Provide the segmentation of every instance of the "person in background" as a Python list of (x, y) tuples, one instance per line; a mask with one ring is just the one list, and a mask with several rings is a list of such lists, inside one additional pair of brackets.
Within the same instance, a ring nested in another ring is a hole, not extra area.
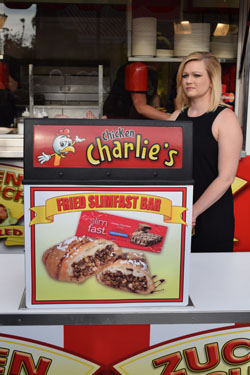
[(15, 117), (17, 113), (16, 103), (14, 93), (17, 88), (17, 82), (9, 73), (8, 65), (4, 62), (1, 62), (0, 65), (0, 127), (9, 127), (13, 124)]
[(159, 96), (157, 94), (158, 73), (157, 70), (158, 66), (151, 64), (145, 64), (141, 62), (135, 62), (126, 64), (119, 68), (113, 85), (109, 95), (104, 104), (103, 113), (107, 118), (134, 119), (142, 119), (167, 120), (169, 119), (170, 114), (159, 110), (160, 104)]
[(193, 231), (191, 252), (228, 252), (233, 251), (234, 225), (233, 200), (231, 188), (237, 169), (242, 147), (242, 130), (236, 115), (221, 100), (221, 65), (215, 56), (206, 52), (195, 52), (186, 57), (180, 65), (177, 74), (177, 93), (176, 104), (178, 109), (171, 115), (170, 120), (187, 121), (193, 121), (193, 167), (194, 189), (194, 199), (192, 221)]

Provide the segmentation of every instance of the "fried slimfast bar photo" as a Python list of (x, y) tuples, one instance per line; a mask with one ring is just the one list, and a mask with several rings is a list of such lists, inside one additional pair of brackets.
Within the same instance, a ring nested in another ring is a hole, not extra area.
[(42, 259), (49, 275), (53, 278), (57, 280), (77, 283), (81, 283), (91, 276), (95, 274), (108, 264), (113, 263), (122, 252), (116, 243), (103, 239), (94, 239), (84, 236), (79, 237), (73, 236), (53, 246), (44, 252)]
[(100, 271), (96, 276), (98, 282), (106, 286), (114, 288), (125, 291), (141, 294), (149, 294), (153, 292), (155, 288), (153, 279), (151, 278), (148, 263), (146, 258), (143, 253), (128, 252), (130, 253), (123, 253), (121, 257), (116, 260), (113, 264), (107, 266)]

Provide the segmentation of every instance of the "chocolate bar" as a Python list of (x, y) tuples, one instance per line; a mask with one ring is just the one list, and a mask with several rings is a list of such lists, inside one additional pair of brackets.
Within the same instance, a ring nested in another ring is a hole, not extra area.
[(157, 243), (161, 242), (162, 238), (164, 238), (160, 235), (155, 233), (150, 232), (151, 228), (149, 225), (141, 224), (139, 224), (138, 227), (133, 233), (130, 239), (130, 242), (138, 245), (145, 246), (151, 246)]

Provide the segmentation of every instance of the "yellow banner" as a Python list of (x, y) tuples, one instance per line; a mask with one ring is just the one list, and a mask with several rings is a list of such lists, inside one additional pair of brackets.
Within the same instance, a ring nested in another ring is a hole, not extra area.
[(18, 245), (19, 246), (23, 246), (24, 244), (24, 226), (18, 225), (11, 225), (9, 226), (4, 226), (0, 228), (0, 239), (7, 238), (5, 242), (5, 245), (8, 246), (14, 246)]
[(96, 211), (100, 210), (104, 211), (109, 210), (115, 211), (117, 210), (146, 212), (150, 213), (163, 215), (164, 222), (171, 223), (187, 224), (182, 218), (182, 214), (187, 208), (176, 206), (172, 206), (172, 201), (166, 198), (151, 195), (122, 193), (123, 194), (101, 193), (87, 193), (85, 194), (80, 194), (60, 196), (51, 198), (46, 201), (44, 206), (31, 207), (30, 209), (35, 215), (31, 220), (30, 225), (48, 223), (52, 223), (55, 215), (68, 213), (71, 212), (95, 210)]

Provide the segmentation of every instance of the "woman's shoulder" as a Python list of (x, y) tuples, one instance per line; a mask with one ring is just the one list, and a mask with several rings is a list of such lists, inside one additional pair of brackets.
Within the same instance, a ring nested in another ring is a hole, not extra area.
[(228, 120), (233, 120), (238, 121), (238, 119), (234, 111), (228, 107), (222, 105), (217, 108), (219, 109), (218, 114), (216, 118), (217, 119), (221, 121)]
[(241, 130), (241, 125), (238, 118), (234, 112), (234, 111), (227, 107), (224, 107), (219, 113), (216, 118), (214, 122), (213, 127), (216, 131), (217, 128), (220, 132), (233, 132)]

